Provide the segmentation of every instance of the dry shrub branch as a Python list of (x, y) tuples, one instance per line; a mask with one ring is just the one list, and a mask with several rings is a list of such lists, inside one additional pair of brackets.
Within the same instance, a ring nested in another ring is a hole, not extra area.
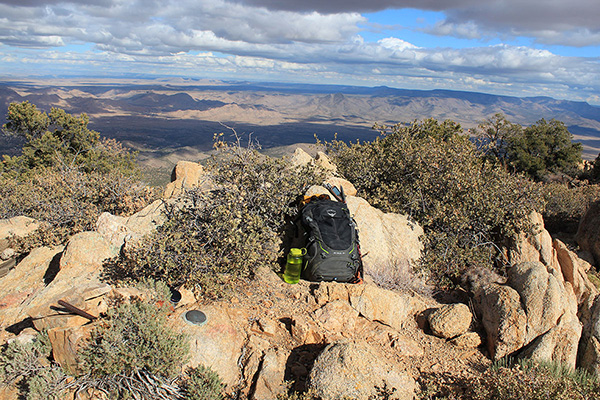
[(284, 160), (271, 158), (260, 154), (252, 145), (243, 148), (237, 140), (233, 144), (217, 141), (218, 154), (211, 159), (207, 167), (213, 190), (195, 189), (186, 191), (178, 203), (168, 209), (166, 222), (138, 246), (128, 250), (113, 265), (105, 270), (112, 280), (139, 280), (146, 277), (164, 281), (171, 286), (185, 285), (206, 295), (215, 296), (221, 295), (224, 287), (232, 284), (238, 278), (249, 278), (260, 265), (274, 265), (281, 254), (282, 235), (287, 221), (295, 215), (294, 199), (319, 180), (319, 173), (313, 168), (292, 169)]

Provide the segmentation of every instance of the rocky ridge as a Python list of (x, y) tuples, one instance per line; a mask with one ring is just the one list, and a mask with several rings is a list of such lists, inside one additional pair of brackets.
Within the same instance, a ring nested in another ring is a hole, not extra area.
[[(506, 246), (505, 254), (511, 265), (507, 279), (476, 271), (469, 275), (474, 300), (468, 303), (443, 304), (410, 290), (390, 290), (377, 285), (382, 274), (397, 273), (406, 279), (413, 279), (408, 268), (422, 253), (422, 228), (402, 215), (385, 213), (372, 207), (356, 194), (352, 184), (335, 176), (335, 167), (321, 154), (315, 159), (298, 150), (289, 164), (317, 163), (330, 171), (326, 181), (343, 186), (360, 232), (367, 276), (364, 285), (304, 282), (288, 285), (271, 269), (261, 266), (254, 281), (244, 283), (229, 300), (211, 302), (195, 298), (191, 292), (182, 289), (182, 299), (170, 313), (170, 323), (173, 329), (188, 334), (192, 350), (189, 366), (204, 364), (217, 372), (226, 384), (227, 392), (251, 399), (271, 399), (291, 388), (302, 391), (310, 388), (325, 399), (336, 399), (345, 396), (364, 400), (384, 389), (391, 391), (390, 398), (413, 399), (417, 390), (416, 379), (421, 373), (444, 372), (465, 376), (478, 374), (495, 359), (515, 355), (584, 367), (600, 376), (600, 294), (585, 273), (591, 266), (561, 242), (550, 237), (539, 214), (530, 216), (540, 226), (537, 235), (524, 236)], [(162, 201), (157, 201), (128, 219), (107, 214), (100, 215), (96, 232), (84, 232), (72, 237), (66, 246), (35, 249), (0, 279), (0, 344), (10, 340), (29, 340), (42, 330), (48, 330), (54, 358), (66, 371), (77, 372), (76, 353), (97, 323), (57, 307), (58, 300), (63, 300), (95, 316), (106, 312), (110, 296), (128, 297), (140, 294), (135, 289), (111, 287), (100, 279), (103, 262), (159, 225), (165, 201), (175, 201), (181, 190), (206, 184), (201, 167), (193, 163), (180, 163)], [(6, 247), (9, 237), (28, 235), (36, 222), (20, 218), (0, 221), (0, 244)], [(207, 323), (199, 327), (185, 323), (183, 313), (193, 309), (203, 310), (207, 317)], [(307, 194), (322, 193), (325, 188), (313, 186)], [(1, 248), (5, 257), (12, 255), (10, 249)]]

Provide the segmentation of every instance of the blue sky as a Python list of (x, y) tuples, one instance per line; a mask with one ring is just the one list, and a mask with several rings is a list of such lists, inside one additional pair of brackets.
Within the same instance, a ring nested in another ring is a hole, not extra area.
[(548, 96), (600, 105), (600, 3), (595, 0), (495, 0), (491, 1), (471, 0), (329, 0), (164, 0), (0, 0), (0, 75), (12, 79), (47, 76), (127, 77), (137, 73), (144, 76), (278, 81), (386, 86), (414, 89), (450, 89), (519, 96)]

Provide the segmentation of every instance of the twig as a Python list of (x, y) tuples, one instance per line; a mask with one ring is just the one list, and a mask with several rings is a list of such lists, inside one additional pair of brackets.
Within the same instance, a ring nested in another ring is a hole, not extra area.
[(92, 321), (96, 320), (98, 318), (94, 316), (70, 304), (62, 300), (58, 300), (58, 304), (62, 306), (73, 313), (77, 314)]

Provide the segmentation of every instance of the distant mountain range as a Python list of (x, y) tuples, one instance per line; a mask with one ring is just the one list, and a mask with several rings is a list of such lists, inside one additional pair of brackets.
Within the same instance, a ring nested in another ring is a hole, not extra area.
[[(4, 118), (9, 103), (27, 100), (45, 110), (55, 107), (60, 107), (71, 113), (87, 113), (90, 117), (90, 126), (105, 136), (117, 139), (140, 151), (144, 159), (172, 158), (173, 153), (189, 157), (210, 149), (214, 134), (220, 132), (232, 133), (231, 128), (246, 138), (250, 135), (267, 148), (300, 143), (313, 143), (315, 135), (320, 139), (331, 140), (335, 135), (342, 140), (371, 140), (378, 134), (370, 128), (374, 123), (391, 124), (433, 117), (439, 120), (450, 119), (460, 123), (464, 128), (471, 128), (497, 112), (504, 113), (511, 122), (529, 125), (542, 118), (562, 120), (577, 140), (584, 144), (584, 157), (594, 159), (600, 151), (600, 108), (587, 103), (558, 100), (547, 97), (533, 97), (525, 98), (443, 90), (420, 91), (378, 87), (373, 88), (346, 86), (208, 81), (162, 81), (110, 82), (97, 80), (92, 82), (45, 81), (31, 82), (0, 82), (0, 117)], [(2, 138), (0, 149), (1, 153), (11, 153), (15, 143)]]

